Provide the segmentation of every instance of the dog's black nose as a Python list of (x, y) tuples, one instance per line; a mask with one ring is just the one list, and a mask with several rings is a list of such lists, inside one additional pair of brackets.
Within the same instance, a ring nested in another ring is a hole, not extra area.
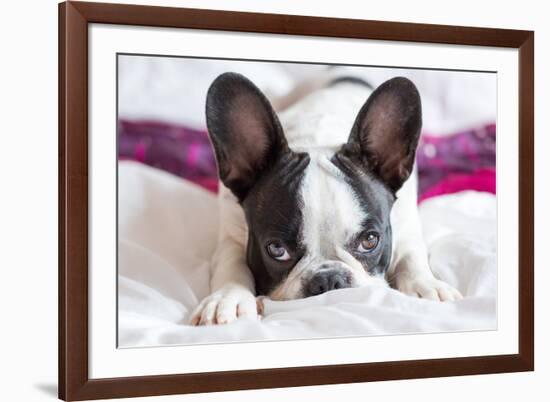
[(332, 269), (331, 270), (321, 271), (314, 275), (304, 289), (306, 297), (318, 295), (328, 291), (342, 288), (346, 288), (351, 286), (350, 276), (346, 271)]

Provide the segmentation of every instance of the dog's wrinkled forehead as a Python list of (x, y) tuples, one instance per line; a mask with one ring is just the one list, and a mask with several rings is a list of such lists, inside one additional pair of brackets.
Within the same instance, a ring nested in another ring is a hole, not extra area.
[(364, 221), (368, 219), (376, 219), (389, 214), (393, 198), (390, 192), (374, 177), (365, 173), (358, 167), (354, 167), (352, 161), (343, 162), (331, 152), (290, 153), (279, 159), (269, 174), (264, 175), (247, 197), (243, 204), (251, 223), (265, 227), (270, 226), (288, 226), (290, 221), (300, 221), (299, 229), (302, 243), (317, 251), (326, 246), (318, 235), (326, 235), (344, 238), (357, 232)]
[(312, 156), (301, 186), (300, 193), (304, 205), (301, 237), (309, 255), (316, 256), (321, 256), (326, 259), (337, 259), (338, 249), (347, 243), (351, 237), (361, 230), (361, 225), (369, 215), (368, 209), (370, 202), (366, 199), (361, 199), (355, 191), (345, 173), (332, 163), (330, 154), (322, 153)]
[(243, 206), (251, 232), (262, 237), (263, 241), (273, 238), (279, 239), (291, 245), (305, 255), (322, 257), (326, 259), (337, 259), (338, 249), (343, 247), (362, 230), (367, 221), (381, 224), (387, 224), (394, 196), (374, 177), (366, 173), (352, 161), (343, 161), (330, 151), (290, 153), (280, 159), (269, 173), (263, 176), (244, 201)]

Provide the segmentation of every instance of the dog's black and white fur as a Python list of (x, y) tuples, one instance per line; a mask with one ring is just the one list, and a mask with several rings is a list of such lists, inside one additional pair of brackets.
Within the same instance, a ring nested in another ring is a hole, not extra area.
[(264, 295), (276, 300), (285, 300), (312, 296), (339, 288), (364, 286), (375, 281), (382, 281), (409, 295), (441, 301), (456, 300), (462, 297), (455, 289), (434, 277), (429, 267), (416, 204), (416, 181), (413, 172), (415, 153), (421, 129), (421, 100), (415, 85), (409, 79), (398, 77), (385, 82), (374, 91), (358, 79), (339, 79), (307, 95), (279, 114), (275, 112), (269, 101), (253, 83), (239, 74), (227, 73), (218, 77), (209, 88), (206, 107), (208, 129), (215, 152), (222, 184), (219, 200), (221, 219), (217, 250), (212, 261), (211, 284), (212, 294), (202, 301), (191, 316), (191, 323), (197, 325), (228, 323), (241, 316), (258, 316), (256, 296)]

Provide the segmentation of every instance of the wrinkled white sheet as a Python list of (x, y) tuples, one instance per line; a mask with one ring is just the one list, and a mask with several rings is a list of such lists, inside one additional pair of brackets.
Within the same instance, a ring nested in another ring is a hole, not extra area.
[(425, 332), (487, 330), (496, 328), (496, 198), (487, 193), (467, 192), (434, 198), (421, 204), (420, 211), (432, 267), (437, 276), (458, 288), (466, 298), (458, 302), (442, 303), (408, 297), (388, 287), (377, 286), (355, 289), (343, 289), (306, 299), (282, 302), (266, 301), (263, 320), (241, 320), (225, 326), (195, 327), (184, 325), (192, 309), (209, 291), (209, 258), (215, 246), (217, 219), (215, 196), (189, 182), (152, 168), (130, 162), (120, 162), (119, 172), (119, 346), (126, 347), (257, 340), (416, 333)]

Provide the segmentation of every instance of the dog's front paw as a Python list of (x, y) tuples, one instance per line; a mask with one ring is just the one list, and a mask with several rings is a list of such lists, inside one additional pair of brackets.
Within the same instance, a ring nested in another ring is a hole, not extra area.
[(400, 291), (410, 296), (428, 299), (438, 301), (454, 301), (462, 299), (462, 296), (458, 290), (444, 282), (435, 278), (436, 277), (424, 275), (426, 276), (409, 276), (396, 280), (396, 288)]
[(219, 290), (204, 299), (196, 308), (190, 318), (190, 324), (195, 326), (202, 325), (225, 324), (229, 323), (241, 317), (258, 318), (258, 310), (255, 296), (247, 288), (237, 287), (227, 287)]

